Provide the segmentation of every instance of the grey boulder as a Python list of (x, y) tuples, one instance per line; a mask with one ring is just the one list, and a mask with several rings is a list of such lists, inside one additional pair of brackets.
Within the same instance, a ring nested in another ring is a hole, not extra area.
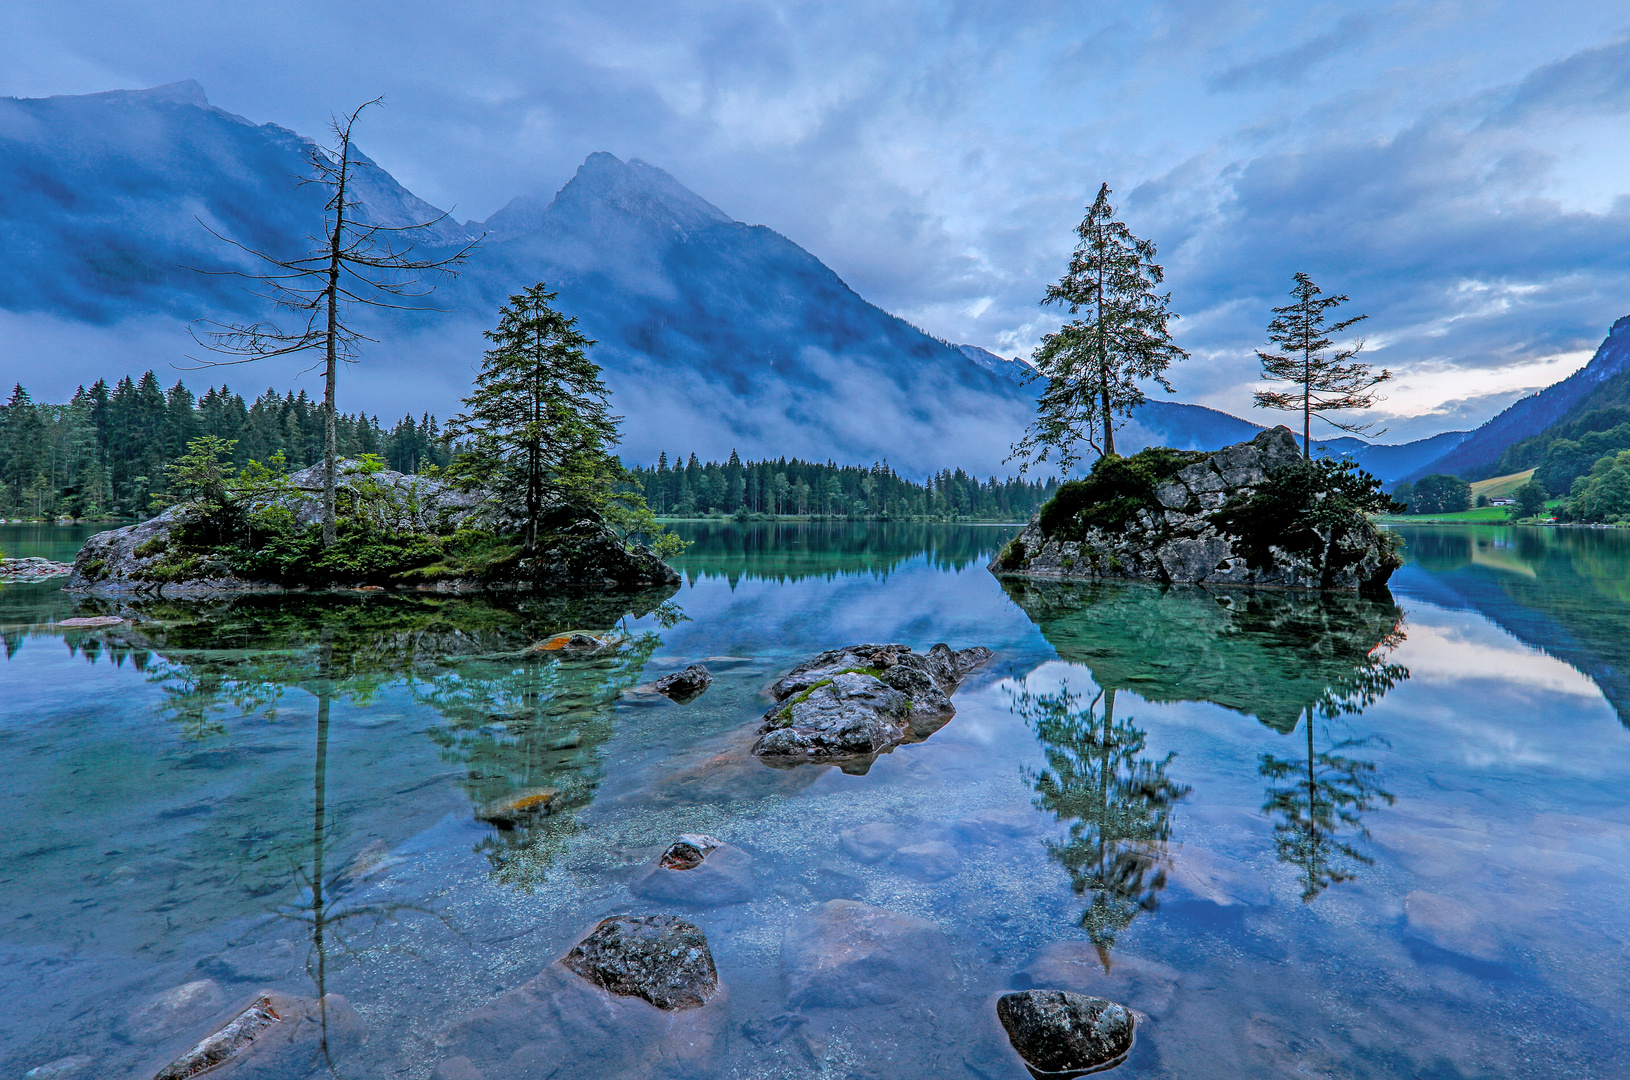
[(998, 1017), (1013, 1046), (1033, 1076), (1038, 1078), (1074, 1077), (1115, 1067), (1124, 1061), (1132, 1048), (1135, 1035), (1133, 1014), (1124, 1006), (1099, 998), (1066, 991), (1036, 989), (1003, 995), (996, 1004)]
[(859, 644), (824, 652), (798, 666), (771, 686), (769, 693), (776, 703), (765, 713), (753, 754), (782, 763), (840, 759), (867, 759), (904, 742), (922, 741), (945, 724), (956, 713), (950, 697), (967, 674), (990, 658), (991, 650), (978, 646), (954, 652), (942, 642), (921, 655), (902, 644)]
[(717, 974), (705, 934), (691, 922), (669, 915), (637, 916), (622, 915), (605, 919), (561, 960), (562, 965), (606, 991), (619, 996), (638, 996), (660, 1009), (672, 1011), (699, 1008), (718, 991)]

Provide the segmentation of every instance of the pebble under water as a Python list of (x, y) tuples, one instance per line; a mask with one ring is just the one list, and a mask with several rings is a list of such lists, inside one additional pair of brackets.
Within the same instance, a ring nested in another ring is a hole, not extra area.
[[(226, 1055), (199, 1076), (489, 1079), (722, 1077), (1022, 1080), (1029, 1075), (998, 1015), (998, 1000), (1024, 990), (1070, 991), (1126, 1005), (1137, 1029), (1119, 1077), (1630, 1077), (1630, 545), (1620, 532), (1414, 526), (1391, 599), (998, 581), (984, 565), (1015, 528), (949, 525), (684, 525), (683, 586), (654, 594), (507, 599), (367, 593), (119, 603), (70, 597), (53, 583), (0, 586), (0, 821), (0, 1078), (153, 1078), (190, 1053)], [(820, 650), (864, 642), (940, 643), (995, 651), (954, 693), (954, 719), (869, 761), (772, 767), (749, 755), (775, 679)], [(7, 554), (66, 557), (88, 530), (0, 528)], [(659, 960), (657, 974), (626, 971), (600, 943), (628, 938)], [(682, 705), (654, 685), (695, 663), (713, 680)], [(605, 648), (532, 649), (574, 631), (610, 643)], [(61, 619), (121, 615), (121, 625), (59, 628)]]

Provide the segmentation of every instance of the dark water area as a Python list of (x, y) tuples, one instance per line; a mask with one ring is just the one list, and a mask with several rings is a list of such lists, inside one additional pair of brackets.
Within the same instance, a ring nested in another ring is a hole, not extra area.
[[(1014, 530), (986, 526), (695, 524), (675, 591), (508, 599), (366, 593), (116, 603), (67, 597), (55, 584), (0, 586), (0, 808), (0, 1076), (150, 1078), (262, 992), (327, 1001), (321, 1039), (229, 1061), (205, 1077), (828, 1077), (1022, 1079), (1028, 1075), (995, 1019), (1000, 994), (1031, 987), (1079, 990), (1122, 1001), (1138, 1013), (1137, 1045), (1113, 1075), (1132, 1077), (1613, 1077), (1630, 1075), (1630, 728), (1630, 544), (1616, 531), (1402, 528), (1410, 558), (1387, 599), (997, 581), (983, 566)], [(749, 755), (769, 683), (814, 651), (861, 641), (990, 646), (995, 658), (963, 683), (950, 724), (866, 763), (770, 768)], [(607, 998), (556, 963), (603, 918), (679, 914), (707, 934), (722, 991), (702, 1008), (665, 1014), (634, 998)], [(730, 896), (653, 896), (647, 869), (680, 834), (710, 834), (742, 853)], [(65, 558), (88, 532), (0, 525), (0, 549)], [(711, 669), (712, 688), (684, 706), (654, 693), (651, 682), (692, 662)], [(610, 648), (575, 654), (531, 647), (569, 630), (611, 637)], [(549, 811), (500, 828), (490, 808), (531, 792)], [(124, 615), (111, 629), (60, 628), (64, 617)], [(883, 930), (846, 938), (832, 927), (859, 912)]]

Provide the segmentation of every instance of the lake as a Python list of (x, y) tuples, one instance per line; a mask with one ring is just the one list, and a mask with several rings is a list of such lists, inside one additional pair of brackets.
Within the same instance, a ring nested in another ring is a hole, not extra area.
[[(519, 600), (363, 592), (179, 602), (78, 600), (51, 584), (0, 586), (0, 800), (0, 1076), (150, 1078), (264, 990), (323, 1004), (317, 1042), (228, 1062), (209, 1077), (767, 1077), (1020, 1080), (1028, 1075), (994, 1017), (999, 994), (1032, 987), (1084, 990), (1137, 1011), (1137, 1044), (1115, 1075), (1129, 1077), (1609, 1077), (1630, 1075), (1630, 538), (1620, 531), (1412, 526), (1390, 599), (997, 581), (984, 565), (1015, 528), (949, 525), (691, 523), (679, 589), (624, 597), (556, 595)], [(960, 687), (948, 725), (867, 763), (771, 768), (749, 754), (770, 683), (813, 652), (854, 642), (939, 643), (995, 651)], [(603, 918), (624, 913), (681, 915), (705, 932), (723, 991), (701, 1009), (661, 1014), (633, 998), (611, 1010), (555, 964)], [(702, 833), (740, 850), (734, 895), (706, 904), (650, 894), (647, 869), (680, 835)], [(0, 526), (6, 554), (64, 557), (92, 530)], [(711, 669), (712, 688), (684, 706), (652, 693), (649, 683), (692, 662)], [(549, 812), (510, 829), (478, 818), (495, 801), (547, 787)], [(580, 654), (528, 648), (568, 629), (613, 636), (615, 647)], [(858, 911), (883, 929), (864, 941), (820, 935)], [(59, 619), (112, 612), (132, 621), (110, 629), (62, 629)]]

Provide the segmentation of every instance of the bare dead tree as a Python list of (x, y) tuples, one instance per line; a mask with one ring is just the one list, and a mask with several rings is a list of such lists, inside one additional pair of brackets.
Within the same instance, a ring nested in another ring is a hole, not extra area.
[(357, 170), (374, 166), (355, 152), (351, 133), (361, 111), (383, 100), (377, 97), (332, 122), (333, 144), (312, 147), (308, 153), (309, 174), (300, 181), (327, 189), (323, 234), (306, 237), (311, 244), (305, 255), (284, 259), (210, 230), (215, 236), (259, 260), (264, 267), (257, 271), (205, 271), (247, 278), (257, 283), (250, 291), (297, 320), (291, 327), (272, 322), (226, 323), (203, 320), (193, 331), (194, 339), (209, 350), (235, 359), (196, 361), (204, 366), (223, 366), (308, 352), (322, 353), (325, 433), (322, 509), (324, 547), (336, 543), (335, 492), (336, 462), (336, 383), (339, 364), (356, 362), (358, 342), (372, 341), (350, 321), (354, 307), (427, 310), (411, 301), (428, 295), (435, 285), (425, 278), (455, 276), (480, 238), (439, 259), (414, 257), (415, 239), (447, 218), (446, 212), (428, 221), (393, 227), (361, 219), (353, 189)]

